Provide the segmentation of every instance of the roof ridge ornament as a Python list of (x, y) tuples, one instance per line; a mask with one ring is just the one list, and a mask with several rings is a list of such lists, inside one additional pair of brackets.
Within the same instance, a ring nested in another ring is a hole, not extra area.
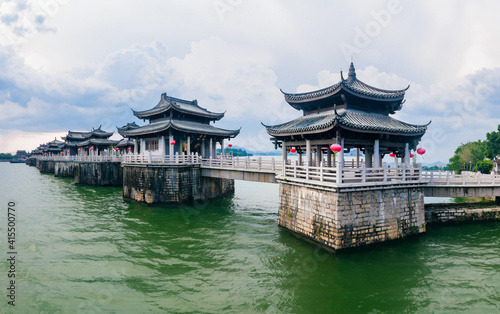
[(355, 68), (353, 64), (353, 62), (351, 62), (349, 69), (348, 75), (348, 79), (354, 80), (356, 79), (356, 75)]

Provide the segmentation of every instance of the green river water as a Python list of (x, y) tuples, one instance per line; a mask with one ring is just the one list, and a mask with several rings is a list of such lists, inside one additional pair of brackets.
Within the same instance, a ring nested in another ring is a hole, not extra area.
[[(0, 313), (254, 313), (453, 313), (457, 312), (496, 313), (500, 312), (500, 222), (459, 225), (429, 226), (425, 235), (359, 249), (329, 254), (277, 227), (278, 185), (236, 181), (236, 193), (232, 196), (194, 206), (149, 206), (121, 200), (122, 188), (75, 186), (72, 179), (62, 179), (40, 173), (36, 168), (20, 164), (0, 163), (0, 276), (1, 280)], [(14, 202), (16, 231), (15, 248), (15, 307), (8, 305), (10, 257), (7, 239), (8, 202)]]

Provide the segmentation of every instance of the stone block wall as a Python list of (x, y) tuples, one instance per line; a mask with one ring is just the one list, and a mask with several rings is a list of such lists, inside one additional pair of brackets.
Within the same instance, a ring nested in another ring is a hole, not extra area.
[(55, 161), (54, 167), (54, 171), (55, 177), (75, 178), (75, 171), (76, 170), (78, 166), (76, 162), (72, 161)]
[(53, 160), (43, 160), (37, 159), (36, 163), (36, 167), (38, 168), (41, 173), (54, 173), (55, 169), (55, 161)]
[(324, 246), (335, 250), (362, 246), (378, 242), (401, 238), (410, 235), (425, 232), (424, 196), (422, 187), (406, 188), (383, 188), (360, 191), (347, 191), (340, 189), (328, 188), (281, 181), (280, 186), (280, 196), (278, 224), (283, 227), (297, 234)]
[(123, 182), (123, 178), (122, 169), (120, 166), (120, 162), (76, 162), (75, 165), (74, 175), (75, 179), (75, 184), (89, 185), (106, 186), (122, 186)]
[(125, 164), (123, 167), (123, 197), (129, 199), (150, 204), (157, 203), (179, 203), (210, 199), (234, 192), (234, 180), (215, 178), (202, 177), (199, 165), (129, 165)]
[(487, 221), (500, 220), (500, 207), (482, 207), (486, 205), (476, 204), (430, 204), (425, 206), (425, 218), (427, 223), (460, 223), (478, 221)]

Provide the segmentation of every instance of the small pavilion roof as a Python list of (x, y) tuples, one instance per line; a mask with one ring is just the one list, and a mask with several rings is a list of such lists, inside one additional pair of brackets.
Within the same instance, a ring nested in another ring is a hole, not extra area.
[(90, 138), (90, 139), (77, 143), (77, 146), (81, 147), (89, 145), (104, 146), (104, 145), (109, 146), (113, 146), (117, 145), (119, 141), (117, 140), (112, 140), (100, 138)]
[(199, 106), (197, 100), (190, 101), (184, 100), (178, 98), (170, 97), (165, 93), (161, 95), (159, 103), (153, 108), (148, 110), (140, 111), (133, 111), (134, 115), (139, 118), (149, 118), (167, 111), (171, 109), (174, 109), (181, 112), (198, 116), (204, 117), (215, 120), (219, 120), (223, 117), (225, 113), (215, 113), (208, 110)]
[(358, 110), (346, 109), (342, 109), (338, 111), (330, 111), (318, 114), (307, 115), (282, 124), (269, 126), (263, 124), (266, 128), (269, 134), (275, 136), (282, 136), (300, 134), (322, 133), (336, 127), (358, 131), (359, 132), (395, 134), (402, 135), (417, 135), (424, 134), (430, 122), (425, 125), (417, 125), (406, 123), (383, 114), (366, 112)]
[(151, 123), (147, 125), (137, 128), (119, 132), (122, 136), (127, 137), (133, 137), (137, 136), (144, 135), (166, 131), (170, 128), (178, 131), (182, 131), (190, 133), (209, 135), (219, 136), (224, 137), (233, 137), (239, 134), (240, 130), (229, 130), (218, 128), (209, 124), (200, 123), (191, 121), (183, 121), (175, 119), (168, 119), (160, 121)]
[(108, 138), (113, 135), (114, 132), (107, 132), (101, 129), (102, 126), (98, 126), (100, 127), (96, 129), (92, 127), (92, 130), (88, 132), (74, 131), (68, 131), (68, 132), (67, 136), (61, 138), (64, 140), (67, 141), (82, 141), (93, 137), (104, 138)]
[(141, 127), (134, 122), (131, 123), (128, 123), (125, 125), (121, 127), (117, 127), (119, 133), (123, 131), (126, 131), (132, 129), (138, 128)]
[(392, 101), (403, 100), (405, 93), (409, 86), (404, 89), (396, 90), (387, 90), (374, 87), (363, 82), (357, 79), (353, 63), (351, 62), (347, 79), (345, 80), (341, 71), (341, 80), (337, 83), (328, 87), (319, 90), (303, 93), (287, 93), (282, 91), (285, 97), (285, 100), (295, 108), (300, 110), (300, 107), (295, 106), (293, 104), (313, 101), (330, 97), (343, 91), (353, 94), (360, 97), (381, 101)]
[(119, 141), (119, 143), (115, 146), (120, 147), (134, 146), (135, 140), (133, 139), (124, 138)]

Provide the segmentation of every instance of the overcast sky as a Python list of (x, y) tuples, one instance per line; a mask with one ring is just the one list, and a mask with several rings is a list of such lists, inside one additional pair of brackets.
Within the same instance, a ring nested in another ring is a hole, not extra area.
[(216, 112), (226, 111), (226, 116), (217, 126), (230, 129), (242, 128), (241, 134), (231, 142), (254, 150), (271, 150), (273, 146), (260, 123), (277, 124), (296, 118), (302, 114), (286, 104), (280, 91), (301, 92), (328, 86), (340, 81), (340, 70), (346, 71), (353, 59), (359, 80), (377, 87), (388, 89), (401, 89), (410, 84), (403, 109), (394, 116), (408, 123), (423, 124), (433, 120), (420, 146), (427, 148), (424, 162), (447, 161), (459, 144), (485, 138), (486, 132), (495, 130), (500, 122), (500, 24), (498, 20), (500, 1), (295, 1), (245, 0), (171, 1), (149, 0), (140, 1), (48, 0), (32, 1), (0, 0), (0, 151), (14, 152), (18, 149), (32, 150), (39, 144), (63, 135), (69, 130), (86, 130), (102, 125), (105, 130), (112, 131), (128, 122), (144, 123), (132, 115), (131, 109), (144, 110), (156, 105), (162, 93), (189, 100), (196, 99), (201, 106)]

